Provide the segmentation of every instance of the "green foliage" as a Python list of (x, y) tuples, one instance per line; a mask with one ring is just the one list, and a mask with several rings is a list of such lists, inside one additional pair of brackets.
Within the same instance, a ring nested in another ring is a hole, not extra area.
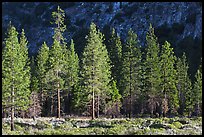
[(202, 73), (201, 66), (200, 66), (197, 71), (196, 75), (195, 76), (195, 81), (193, 87), (193, 93), (192, 97), (194, 106), (195, 106), (196, 112), (195, 110), (196, 115), (201, 114), (200, 111), (201, 107), (200, 109), (200, 105), (202, 105)]
[(108, 53), (111, 61), (111, 70), (112, 74), (111, 72), (113, 79), (117, 80), (116, 81), (118, 86), (116, 87), (119, 87), (119, 83), (121, 78), (121, 76), (119, 75), (121, 71), (121, 67), (122, 61), (121, 63), (122, 51), (122, 45), (119, 35), (118, 37), (115, 31), (115, 29), (112, 29), (112, 32), (109, 40), (107, 46)]
[(182, 126), (183, 125), (179, 122), (177, 121), (172, 123), (176, 128), (180, 129)]
[(145, 90), (149, 92), (146, 94), (153, 95), (159, 95), (159, 93), (161, 90), (160, 84), (161, 80), (160, 63), (159, 64), (160, 60), (159, 55), (160, 50), (159, 49), (159, 45), (157, 41), (157, 38), (154, 33), (154, 27), (153, 29), (151, 23), (149, 29), (149, 30), (146, 35), (146, 56), (144, 61), (145, 79)]
[(67, 62), (66, 55), (68, 54), (66, 48), (66, 44), (64, 36), (63, 38), (63, 33), (66, 29), (66, 25), (64, 25), (64, 20), (65, 14), (63, 10), (58, 6), (57, 11), (52, 13), (52, 16), (54, 20), (55, 27), (53, 39), (53, 44), (49, 53), (49, 69), (46, 75), (46, 79), (48, 80), (49, 84), (51, 87), (51, 89), (57, 92), (57, 99), (58, 103), (57, 108), (57, 117), (60, 117), (60, 109), (61, 111), (60, 104), (61, 104), (60, 97), (60, 90), (63, 90), (65, 81), (64, 78), (64, 74), (67, 72), (64, 70), (64, 66), (65, 66)]
[(2, 95), (2, 105), (5, 105), (9, 107), (14, 106), (19, 110), (26, 110), (30, 102), (29, 100), (30, 94), (30, 88), (29, 90), (30, 82), (30, 70), (27, 45), (27, 40), (25, 36), (25, 34), (23, 30), (22, 31), (20, 39), (20, 43), (18, 40), (18, 33), (15, 28), (15, 27), (10, 25), (8, 30), (8, 34), (4, 41), (5, 47), (3, 48), (2, 57), (2, 85), (3, 90)]
[[(126, 43), (123, 49), (122, 60), (122, 67), (121, 74), (122, 76), (120, 86), (122, 87), (120, 88), (122, 92), (123, 100), (127, 99), (131, 102), (127, 104), (126, 104), (126, 108), (128, 108), (127, 106), (132, 107), (133, 107), (134, 102), (135, 100), (135, 96), (139, 95), (141, 91), (140, 87), (141, 85), (141, 56), (142, 56), (140, 47), (138, 44), (137, 35), (130, 29), (128, 33), (128, 35)], [(128, 113), (132, 113), (132, 109), (128, 109)]]
[[(179, 122), (184, 118), (180, 118), (176, 117), (177, 118), (166, 118), (168, 122), (164, 122), (163, 119), (156, 119), (150, 118), (146, 119), (142, 118), (136, 119), (102, 119), (84, 121), (80, 120), (72, 119), (73, 123), (67, 122), (63, 124), (62, 124), (57, 128), (53, 128), (50, 123), (48, 123), (45, 121), (36, 121), (38, 122), (38, 126), (32, 127), (28, 127), (20, 126), (16, 124), (15, 127), (19, 130), (14, 132), (9, 131), (9, 125), (5, 123), (2, 126), (2, 133), (3, 135), (8, 134), (8, 135), (13, 134), (11, 135), (19, 134), (23, 135), (27, 134), (34, 135), (156, 135), (161, 134), (166, 135), (171, 134), (188, 135), (197, 134), (201, 134), (201, 130), (194, 130), (198, 128), (197, 127), (201, 128), (202, 126), (202, 117), (196, 118), (185, 118), (192, 124), (186, 124), (184, 125)], [(73, 126), (74, 121), (76, 123), (83, 122), (88, 123), (91, 125), (88, 127), (78, 128)], [(150, 123), (150, 127), (148, 124), (146, 126), (142, 123), (147, 121)]]
[[(109, 87), (110, 79), (110, 63), (109, 65), (110, 60), (108, 56), (107, 50), (104, 44), (103, 45), (104, 38), (102, 34), (99, 30), (96, 30), (96, 25), (92, 22), (90, 26), (90, 31), (87, 37), (87, 44), (85, 48), (83, 53), (81, 74), (83, 83), (83, 99), (86, 99), (87, 104), (95, 95), (93, 94), (95, 93), (101, 96), (101, 100), (104, 100), (107, 93), (110, 92), (110, 85)], [(84, 98), (86, 96), (89, 98)]]
[(51, 128), (52, 126), (52, 125), (45, 121), (42, 121), (38, 120), (36, 126), (36, 128), (41, 129), (47, 128)]
[[(201, 40), (190, 36), (182, 40), (175, 49), (179, 57), (184, 50), (186, 52), (178, 60), (174, 54), (174, 50), (168, 41), (172, 41), (184, 31), (184, 25), (180, 23), (174, 23), (171, 28), (165, 24), (157, 28), (157, 33), (161, 36), (159, 42), (165, 43), (160, 47), (151, 23), (146, 36), (146, 46), (142, 47), (138, 44), (137, 35), (130, 28), (126, 41), (124, 45), (114, 29), (109, 34), (110, 26), (106, 25), (104, 28), (107, 34), (106, 39), (94, 23), (91, 23), (89, 33), (85, 28), (79, 31), (74, 35), (75, 42), (71, 38), (70, 46), (66, 46), (66, 39), (62, 36), (66, 29), (65, 12), (58, 6), (56, 12), (52, 12), (54, 30), (53, 41), (51, 51), (44, 41), (38, 53), (36, 58), (32, 57), (30, 63), (27, 46), (28, 42), (23, 28), (20, 37), (14, 26), (9, 25), (7, 37), (3, 40), (2, 57), (2, 97), (3, 113), (7, 114), (11, 107), (20, 112), (27, 110), (32, 111), (33, 104), (39, 105), (38, 99), (34, 99), (34, 95), (39, 95), (35, 92), (41, 92), (40, 104), (46, 108), (42, 108), (46, 112), (52, 105), (55, 111), (56, 96), (55, 92), (57, 91), (58, 106), (58, 114), (68, 108), (81, 115), (81, 113), (88, 115), (95, 106), (94, 112), (99, 112), (113, 117), (120, 114), (121, 105), (124, 113), (129, 115), (134, 114), (149, 116), (148, 111), (152, 114), (165, 113), (170, 109), (169, 114), (177, 114), (177, 110), (182, 115), (187, 114), (190, 116), (191, 112), (198, 114), (202, 111), (202, 73), (201, 66), (197, 69), (200, 59), (201, 52), (197, 52), (201, 47)], [(134, 134), (131, 130), (135, 128), (134, 124), (140, 124), (140, 120), (133, 123), (128, 119), (118, 123), (122, 124), (126, 123), (132, 129), (120, 133), (123, 134), (129, 133)], [(99, 133), (103, 134), (107, 131), (95, 128), (84, 131), (85, 134), (95, 134)], [(129, 18), (134, 8), (138, 8), (138, 4), (132, 4), (129, 8), (127, 5), (126, 13), (130, 13)], [(36, 6), (36, 15), (40, 15), (46, 4)], [(161, 128), (163, 123), (159, 118), (154, 121), (157, 128)], [(119, 11), (114, 18), (123, 21), (122, 15), (125, 13)], [(193, 24), (194, 16), (193, 14), (187, 17), (188, 22)], [(75, 52), (75, 43), (77, 48), (79, 53), (83, 52), (82, 58)], [(123, 126), (111, 129), (113, 134), (117, 128), (122, 131)], [(178, 121), (166, 119), (163, 121), (172, 123)], [(76, 21), (80, 24), (84, 24), (85, 19)], [(171, 126), (176, 128), (181, 126), (177, 123)], [(56, 133), (48, 130), (45, 134), (54, 134)], [(138, 131), (140, 134), (147, 130), (151, 134), (148, 129)], [(150, 120), (142, 123), (150, 125)], [(61, 97), (61, 90), (63, 95), (62, 101), (60, 101)], [(71, 134), (79, 131), (74, 129)], [(75, 5), (74, 3), (69, 3), (71, 7)], [(31, 21), (31, 16), (25, 21)], [(61, 134), (59, 128), (56, 134)], [(64, 108), (60, 110), (60, 103)], [(114, 7), (111, 3), (110, 10)], [(149, 9), (144, 9), (147, 14)], [(107, 47), (103, 44), (107, 41)], [(88, 33), (85, 40), (83, 37)], [(96, 10), (100, 13), (100, 8)], [(121, 99), (123, 102), (123, 107), (121, 104)], [(64, 125), (64, 129), (69, 128)], [(147, 19), (150, 15), (146, 15)], [(42, 95), (46, 93), (46, 97)], [(33, 94), (31, 97), (31, 90)]]
[(183, 53), (182, 57), (177, 59), (176, 65), (177, 75), (176, 74), (177, 82), (177, 89), (179, 93), (179, 104), (180, 112), (183, 116), (183, 112), (189, 114), (192, 109), (192, 91), (191, 81), (188, 75), (188, 71), (189, 65), (188, 65), (185, 53)]
[(30, 64), (31, 70), (31, 80), (30, 89), (32, 93), (32, 91), (37, 92), (38, 91), (39, 83), (38, 84), (39, 81), (37, 77), (37, 72), (36, 68), (37, 70), (36, 65), (33, 55), (31, 58), (31, 66)]
[(73, 86), (77, 84), (78, 80), (79, 66), (79, 60), (78, 56), (75, 52), (74, 44), (73, 40), (71, 40), (71, 44), (69, 49), (65, 55), (66, 56), (65, 59), (66, 63), (64, 67), (64, 68), (66, 72), (65, 80), (65, 84), (66, 88), (70, 89), (74, 87)]
[(36, 68), (37, 78), (39, 82), (39, 89), (41, 93), (42, 93), (46, 86), (47, 81), (46, 79), (46, 75), (48, 70), (48, 66), (49, 52), (49, 48), (45, 42), (44, 42), (41, 47), (36, 58)]
[(65, 38), (63, 37), (63, 33), (66, 29), (66, 24), (65, 26), (64, 21), (65, 15), (64, 10), (62, 10), (58, 5), (57, 10), (57, 12), (52, 12), (52, 15), (54, 22), (51, 22), (51, 23), (56, 25), (55, 29), (54, 30), (54, 34), (53, 39), (63, 44), (64, 46), (65, 44)]
[(200, 102), (198, 103), (202, 102), (202, 70), (200, 70), (200, 67), (197, 71), (197, 72), (195, 76), (195, 80), (193, 88), (194, 94), (193, 95), (194, 99), (194, 103)]
[(174, 66), (176, 59), (175, 54), (174, 56), (173, 48), (170, 47), (170, 43), (169, 43), (166, 41), (162, 46), (160, 58), (161, 58), (160, 62), (161, 72), (161, 83), (162, 91), (165, 95), (165, 99), (167, 94), (168, 97), (169, 95), (170, 106), (171, 110), (179, 108), (178, 107), (179, 100), (178, 96), (178, 92), (176, 88), (176, 82), (177, 82), (175, 77), (176, 75), (176, 71), (174, 67)]
[(119, 94), (119, 92), (116, 86), (116, 82), (115, 81), (111, 81), (111, 92), (112, 90), (111, 95), (111, 99), (113, 102), (117, 101), (121, 101), (119, 100), (123, 97)]

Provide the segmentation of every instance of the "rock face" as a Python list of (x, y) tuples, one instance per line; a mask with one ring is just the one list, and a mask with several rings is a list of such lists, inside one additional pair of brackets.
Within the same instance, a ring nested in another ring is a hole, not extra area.
[(107, 29), (108, 26), (116, 28), (118, 34), (123, 38), (125, 38), (129, 29), (132, 28), (137, 34), (141, 44), (144, 45), (146, 32), (149, 27), (149, 25), (151, 22), (154, 28), (160, 30), (157, 35), (165, 35), (160, 32), (164, 29), (168, 30), (164, 33), (169, 33), (168, 29), (172, 29), (175, 30), (176, 40), (171, 42), (177, 43), (186, 37), (189, 36), (202, 39), (202, 3), (196, 2), (65, 2), (7, 2), (3, 2), (2, 7), (2, 33), (4, 34), (8, 24), (10, 20), (15, 26), (19, 32), (23, 27), (28, 38), (29, 44), (29, 50), (30, 54), (35, 53), (41, 46), (44, 41), (46, 41), (50, 47), (52, 43), (53, 27), (50, 23), (51, 19), (51, 15), (54, 10), (55, 12), (58, 5), (65, 11), (66, 15), (65, 22), (67, 26), (67, 31), (64, 36), (69, 40), (74, 37), (74, 35), (82, 29), (88, 28), (91, 21), (95, 22), (98, 27), (102, 30)]

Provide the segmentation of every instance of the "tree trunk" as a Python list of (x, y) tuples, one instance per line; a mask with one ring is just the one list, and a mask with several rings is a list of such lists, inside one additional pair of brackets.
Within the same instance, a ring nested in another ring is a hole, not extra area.
[(196, 103), (196, 108), (195, 115), (198, 116), (199, 114), (199, 102)]
[(132, 68), (131, 59), (130, 61), (130, 72), (129, 70), (130, 78), (130, 86), (129, 84), (130, 87), (129, 88), (130, 92), (129, 90), (130, 94), (130, 105), (129, 108), (130, 106), (129, 114), (129, 118), (131, 118), (132, 110), (132, 87), (131, 83), (132, 79), (132, 74), (131, 76), (132, 72)]
[[(57, 87), (57, 96), (58, 100), (57, 111), (57, 118), (60, 118), (60, 84), (58, 80)], [(58, 70), (57, 72), (57, 79), (58, 77)]]
[(98, 102), (97, 107), (98, 107), (97, 112), (97, 118), (99, 118), (99, 92), (98, 94), (98, 99), (97, 97)]
[(92, 97), (93, 95), (92, 100), (92, 119), (95, 119), (95, 110), (94, 105), (95, 107), (94, 95), (94, 91), (92, 86), (92, 95), (93, 93)]
[(51, 106), (51, 116), (53, 116), (54, 108), (54, 104), (53, 106), (54, 100), (54, 94), (52, 93)]
[(22, 117), (24, 120), (25, 116), (25, 111), (22, 111)]
[[(43, 109), (44, 101), (44, 97), (43, 92), (42, 85), (41, 83), (41, 88), (40, 101), (41, 106)], [(44, 114), (43, 113), (44, 111), (41, 113), (41, 118)]]
[(57, 86), (58, 87), (57, 91), (58, 101), (58, 109), (56, 110), (58, 110), (57, 114), (57, 118), (60, 118), (60, 95), (59, 82)]
[(13, 103), (14, 105), (14, 87), (12, 87), (11, 100), (12, 100), (11, 113), (11, 131), (14, 131), (14, 108)]

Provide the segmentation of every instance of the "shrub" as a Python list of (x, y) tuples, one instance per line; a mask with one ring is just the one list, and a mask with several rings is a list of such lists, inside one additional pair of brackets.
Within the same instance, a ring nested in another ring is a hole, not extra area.
[(147, 134), (150, 130), (149, 128), (144, 128), (146, 129), (139, 129), (132, 133), (132, 134), (137, 135), (143, 135)]
[(177, 121), (172, 123), (175, 127), (179, 129), (183, 126), (180, 122)]
[(108, 131), (107, 129), (107, 134), (110, 135), (123, 135), (125, 133), (126, 129), (124, 126), (120, 125), (119, 125), (117, 126), (116, 126), (112, 128), (111, 127)]
[(44, 121), (39, 121), (38, 119), (36, 126), (36, 128), (41, 129), (48, 128), (52, 128), (52, 125)]

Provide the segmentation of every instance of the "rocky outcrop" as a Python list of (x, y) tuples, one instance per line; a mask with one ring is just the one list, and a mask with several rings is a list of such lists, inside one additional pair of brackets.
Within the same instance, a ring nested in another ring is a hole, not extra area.
[[(19, 32), (24, 27), (29, 43), (29, 48), (30, 54), (36, 53), (44, 41), (46, 41), (50, 47), (52, 43), (53, 27), (50, 23), (51, 19), (51, 13), (56, 10), (57, 4), (65, 11), (66, 15), (65, 22), (67, 26), (67, 31), (64, 36), (69, 40), (77, 34), (81, 30), (88, 27), (92, 21), (96, 23), (101, 30), (109, 28), (106, 26), (114, 27), (122, 38), (126, 38), (127, 32), (131, 27), (137, 33), (141, 44), (144, 45), (145, 35), (150, 23), (152, 23), (156, 30), (160, 30), (157, 35), (163, 35), (166, 33), (170, 33), (169, 31), (173, 30), (175, 32), (171, 35), (176, 35), (176, 41), (172, 41), (177, 43), (183, 39), (188, 36), (195, 38), (202, 38), (202, 3), (198, 2), (65, 2), (67, 3), (59, 2), (18, 2), (3, 2), (2, 9), (2, 23), (3, 35), (7, 27), (9, 20), (16, 26)], [(164, 31), (164, 34), (161, 32)]]

